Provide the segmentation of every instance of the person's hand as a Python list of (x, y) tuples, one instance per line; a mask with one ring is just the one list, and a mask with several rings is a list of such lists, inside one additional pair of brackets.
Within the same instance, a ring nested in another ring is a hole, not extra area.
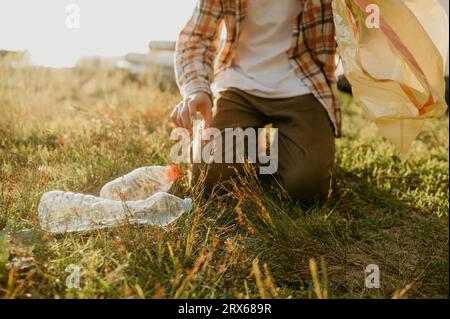
[(195, 119), (197, 112), (201, 113), (205, 125), (205, 129), (209, 127), (211, 123), (212, 117), (212, 104), (210, 96), (204, 92), (198, 92), (189, 96), (182, 102), (175, 107), (171, 114), (171, 118), (177, 127), (182, 127), (188, 129), (192, 135), (192, 124)]

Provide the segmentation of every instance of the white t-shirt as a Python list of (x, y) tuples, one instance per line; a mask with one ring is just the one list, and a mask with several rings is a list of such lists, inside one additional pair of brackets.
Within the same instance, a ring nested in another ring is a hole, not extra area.
[(238, 46), (232, 66), (218, 73), (211, 87), (214, 94), (231, 87), (237, 88), (256, 96), (267, 98), (287, 98), (307, 94), (311, 92), (295, 74), (288, 58), (287, 52), (292, 46), (293, 23), (297, 16), (301, 13), (303, 0), (249, 0), (247, 14), (240, 37)]

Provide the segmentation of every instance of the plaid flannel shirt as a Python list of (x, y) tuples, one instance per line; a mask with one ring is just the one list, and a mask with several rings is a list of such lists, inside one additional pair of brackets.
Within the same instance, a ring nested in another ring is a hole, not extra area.
[[(232, 65), (234, 55), (247, 11), (247, 0), (198, 0), (194, 13), (180, 34), (177, 42), (175, 54), (175, 70), (177, 83), (184, 98), (196, 92), (203, 91), (211, 95), (210, 85), (213, 81), (215, 74)], [(336, 48), (334, 24), (332, 10), (332, 0), (297, 0), (305, 3), (302, 12), (293, 22), (293, 32), (292, 45), (288, 52), (288, 58), (296, 74), (320, 102), (326, 110), (335, 130), (336, 137), (340, 135), (341, 118), (335, 73), (336, 66), (335, 61)], [(220, 32), (224, 23), (226, 27), (227, 35), (219, 54)]]

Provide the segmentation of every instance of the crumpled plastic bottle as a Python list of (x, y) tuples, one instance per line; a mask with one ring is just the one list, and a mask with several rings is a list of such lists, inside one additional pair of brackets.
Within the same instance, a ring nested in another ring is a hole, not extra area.
[(192, 204), (192, 200), (188, 198), (182, 199), (170, 194), (163, 192), (158, 192), (144, 200), (130, 201), (123, 201), (101, 198), (90, 195), (78, 194), (60, 191), (52, 191), (43, 194), (38, 209), (39, 222), (42, 229), (54, 233), (61, 233), (99, 229), (127, 224), (140, 224), (155, 225), (163, 227), (172, 222), (191, 209)]
[(177, 165), (172, 164), (167, 166), (151, 166), (138, 168), (127, 174), (105, 184), (100, 191), (100, 197), (108, 199), (127, 201), (141, 200), (146, 198), (157, 192), (167, 192), (179, 176), (179, 169)]

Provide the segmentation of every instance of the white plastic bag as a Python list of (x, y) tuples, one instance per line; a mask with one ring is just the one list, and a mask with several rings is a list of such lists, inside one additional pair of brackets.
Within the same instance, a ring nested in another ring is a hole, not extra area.
[[(398, 147), (402, 161), (408, 158), (412, 142), (418, 135), (426, 118), (442, 116), (446, 110), (444, 72), (449, 40), (448, 19), (444, 10), (436, 0), (361, 0), (333, 0), (333, 8), (337, 42), (346, 76), (351, 84), (355, 101), (364, 108), (368, 116), (377, 126), (381, 134)], [(379, 9), (379, 28), (367, 24), (368, 15), (374, 5)]]

